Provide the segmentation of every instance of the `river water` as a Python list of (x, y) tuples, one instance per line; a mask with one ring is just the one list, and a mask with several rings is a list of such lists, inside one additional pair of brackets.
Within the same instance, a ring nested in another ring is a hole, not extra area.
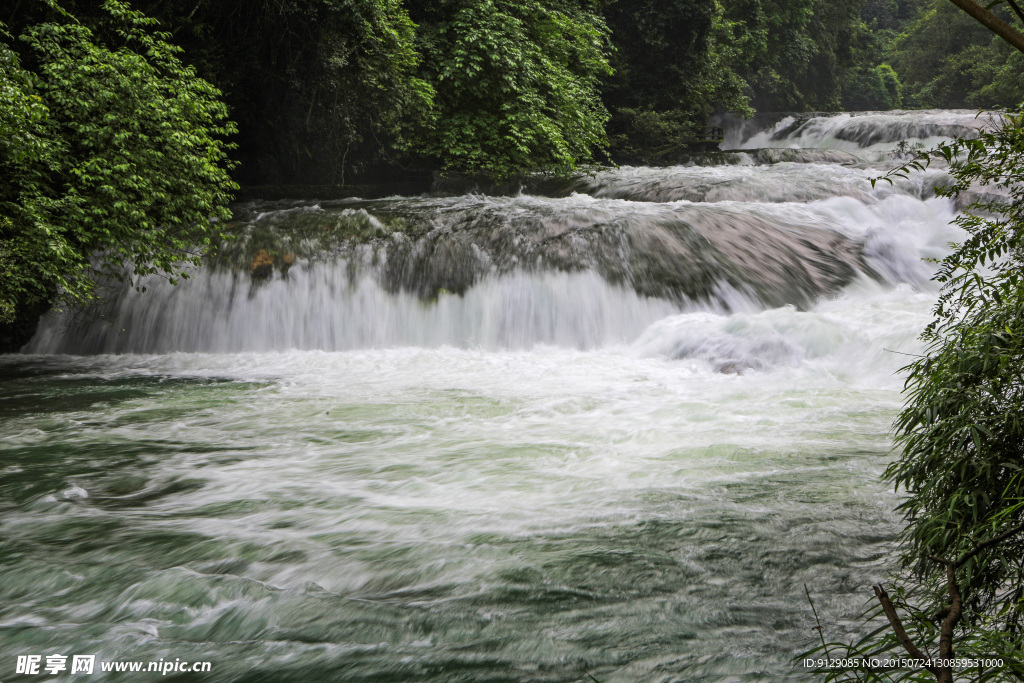
[(211, 673), (180, 675), (178, 681), (713, 681), (808, 680), (794, 657), (817, 639), (805, 585), (831, 638), (849, 636), (874, 581), (884, 577), (897, 530), (896, 495), (876, 478), (892, 455), (889, 427), (900, 405), (900, 375), (937, 296), (924, 258), (941, 256), (956, 235), (951, 202), (930, 196), (941, 169), (872, 189), (868, 180), (894, 163), (887, 155), (902, 139), (925, 144), (978, 127), (971, 112), (911, 112), (798, 119), (730, 129), (721, 164), (663, 169), (625, 168), (580, 178), (550, 195), (463, 195), (250, 205), (239, 210), (238, 236), (215, 261), (177, 288), (153, 278), (144, 293), (126, 289), (99, 312), (48, 317), (23, 354), (0, 357), (0, 676), (13, 675), (16, 655), (95, 654), (98, 661), (210, 661)]

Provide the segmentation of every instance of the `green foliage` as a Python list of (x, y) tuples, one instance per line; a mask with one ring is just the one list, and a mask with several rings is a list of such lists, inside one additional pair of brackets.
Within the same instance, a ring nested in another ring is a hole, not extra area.
[(701, 119), (681, 110), (657, 111), (645, 108), (639, 109), (621, 107), (616, 110), (610, 129), (611, 154), (618, 163), (650, 165), (660, 165), (676, 163), (685, 158), (694, 144), (704, 134), (704, 125)]
[[(956, 222), (967, 231), (967, 239), (942, 262), (937, 278), (944, 290), (935, 311), (937, 317), (922, 337), (931, 344), (929, 355), (909, 366), (907, 403), (895, 426), (904, 456), (887, 470), (888, 478), (911, 494), (902, 507), (909, 525), (903, 563), (923, 579), (934, 578), (943, 569), (924, 559), (930, 556), (956, 557), (996, 534), (1001, 529), (1024, 520), (1024, 393), (1024, 206), (1024, 133), (1019, 116), (1008, 116), (1004, 128), (975, 140), (961, 140), (942, 148), (956, 182), (941, 192), (948, 197), (969, 191), (973, 185), (994, 186), (1007, 196), (975, 202)], [(973, 558), (962, 570), (965, 598), (977, 616), (998, 612), (1016, 594), (1017, 607), (1004, 615), (1006, 629), (1019, 630), (1024, 585), (1024, 537)]]
[[(969, 16), (947, 0), (928, 0), (915, 20), (908, 24), (887, 49), (887, 58), (899, 75), (908, 105), (914, 107), (939, 108), (1012, 106), (1024, 99), (1024, 57)], [(1021, 24), (1004, 9), (1002, 16), (1008, 21)]]
[(856, 47), (862, 28), (859, 18), (861, 0), (725, 0), (726, 18), (737, 25), (736, 37), (743, 45), (737, 70), (747, 79), (755, 93), (754, 102), (761, 109), (802, 111), (840, 109), (841, 83), (848, 69), (855, 65)]
[[(1024, 99), (1024, 57), (948, 0), (867, 0), (861, 12), (863, 23), (857, 40), (854, 61), (858, 66), (847, 74), (843, 82), (843, 105), (850, 109), (872, 109), (896, 106), (911, 108), (959, 108), (970, 107), (993, 108), (1012, 106)], [(894, 91), (888, 82), (880, 84), (877, 69), (890, 64), (900, 85), (901, 104), (895, 104)], [(1019, 19), (1001, 2), (987, 3), (1009, 23), (1020, 25)]]
[(871, 34), (869, 42), (870, 50), (886, 49), (892, 40), (897, 36), (920, 15), (926, 5), (930, 4), (932, 0), (865, 0), (862, 6), (860, 15), (865, 27)]
[(0, 188), (0, 325), (13, 323), (23, 307), (32, 307), (49, 298), (55, 285), (71, 289), (78, 268), (69, 246), (60, 231), (51, 223), (51, 215), (58, 207), (48, 201), (41, 188), (46, 170), (55, 162), (52, 145), (45, 138), (44, 126), (48, 117), (47, 109), (35, 91), (31, 74), (21, 69), (17, 55), (6, 45), (0, 42), (0, 173), (6, 180)]
[(428, 85), (414, 76), (420, 59), (415, 44), (415, 27), (401, 0), (278, 0), (274, 2), (165, 0), (151, 3), (154, 14), (184, 48), (187, 58), (207, 79), (220, 86), (240, 128), (238, 156), (241, 164), (236, 174), (241, 181), (256, 184), (343, 183), (390, 160), (396, 151), (410, 148), (409, 132), (429, 111), (432, 93)]
[(165, 0), (154, 5), (160, 19), (175, 30), (193, 63), (224, 89), (241, 128), (239, 178), (244, 182), (265, 184), (326, 183), (393, 179), (398, 164), (439, 165), (444, 169), (504, 177), (534, 169), (555, 170), (573, 168), (603, 144), (605, 111), (596, 93), (597, 79), (607, 71), (607, 35), (597, 7), (574, 1), (492, 2), (485, 0), (432, 0), (403, 6), (402, 0), (282, 0), (268, 4), (239, 0), (198, 4), (192, 0)]
[(605, 144), (604, 124), (608, 115), (598, 95), (599, 77), (608, 73), (607, 30), (599, 14), (586, 4), (557, 0), (441, 0), (422, 10), (424, 21), (421, 46), (424, 56), (424, 78), (435, 90), (433, 117), (422, 126), (420, 150), (438, 159), (443, 169), (501, 179), (535, 171), (568, 172), (592, 158), (593, 151)]
[[(1004, 668), (960, 670), (955, 680), (1018, 680), (1024, 676), (1024, 428), (1024, 132), (1022, 115), (1008, 115), (1001, 129), (985, 133), (978, 139), (956, 141), (937, 150), (949, 163), (954, 182), (939, 193), (951, 197), (982, 188), (988, 191), (955, 221), (966, 231), (966, 239), (942, 261), (936, 279), (944, 285), (932, 321), (922, 337), (930, 344), (928, 354), (908, 366), (906, 403), (894, 426), (902, 454), (886, 471), (886, 477), (908, 495), (900, 507), (906, 521), (894, 598), (910, 638), (924, 651), (938, 642), (940, 614), (950, 601), (946, 566), (940, 560), (960, 561), (953, 575), (963, 599), (963, 616), (952, 636), (958, 658), (1004, 658)], [(889, 624), (884, 622), (855, 646), (832, 644), (834, 657), (881, 653), (904, 654)], [(931, 673), (908, 670), (883, 675), (859, 671), (831, 671), (825, 680), (931, 680)], [(887, 177), (927, 166), (924, 156)]]
[(2, 88), (12, 96), (1, 101), (0, 118), (5, 134), (0, 160), (7, 182), (0, 189), (0, 261), (4, 270), (0, 296), (8, 321), (21, 310), (57, 295), (78, 303), (89, 298), (96, 278), (164, 273), (173, 279), (180, 276), (219, 235), (215, 222), (230, 217), (226, 207), (235, 186), (228, 176), (225, 136), (235, 132), (217, 90), (180, 62), (166, 35), (152, 30), (153, 22), (117, 0), (103, 3), (117, 42), (101, 43), (91, 30), (50, 2), (49, 6), (61, 18), (29, 27), (23, 38), (35, 68), (33, 74), (21, 69), (13, 51), (5, 44), (2, 49)]
[(862, 110), (885, 110), (898, 109), (903, 106), (902, 87), (897, 74), (889, 64), (881, 64), (872, 69), (859, 70), (846, 83), (844, 89), (843, 103), (846, 108), (857, 111)]
[[(319, 39), (298, 47), (312, 52), (307, 58), (311, 67), (303, 72), (299, 83), (292, 86), (290, 119), (297, 114), (305, 117), (306, 128), (302, 146), (323, 151), (326, 144), (336, 162), (336, 179), (344, 184), (348, 156), (354, 150), (361, 150), (364, 156), (385, 155), (391, 150), (408, 150), (412, 143), (410, 133), (427, 114), (432, 104), (433, 92), (429, 84), (414, 76), (420, 57), (415, 48), (415, 27), (400, 0), (320, 0), (316, 10)], [(294, 78), (298, 75), (290, 71), (287, 76)]]
[(746, 115), (752, 114), (746, 92), (748, 86), (736, 70), (742, 47), (736, 36), (737, 24), (728, 20), (721, 3), (690, 0), (647, 0), (639, 3), (614, 3), (606, 11), (616, 50), (612, 62), (615, 73), (604, 82), (603, 97), (612, 114), (609, 132), (612, 159), (631, 163), (664, 163), (673, 161), (704, 134), (709, 114), (720, 107)]
[[(436, 168), (503, 179), (536, 170), (564, 172), (603, 154), (607, 130), (609, 158), (636, 163), (669, 161), (702, 137), (710, 114), (726, 110), (749, 116), (752, 102), (769, 109), (837, 109), (845, 80), (854, 98), (882, 108), (899, 102), (899, 81), (873, 61), (878, 52), (858, 14), (863, 4), (877, 32), (905, 21), (911, 5), (931, 0), (639, 0), (633, 3), (592, 0), (427, 0), (403, 5), (402, 0), (301, 0), (197, 2), (193, 0), (131, 0), (133, 5), (154, 14), (185, 50), (186, 61), (222, 90), (240, 128), (236, 180), (252, 186), (391, 181), (399, 174), (420, 179)], [(102, 43), (116, 37), (116, 23), (89, 0), (65, 0)], [(18, 34), (41, 19), (38, 0), (8, 14)], [(1015, 79), (1013, 69), (988, 69), (986, 88)]]

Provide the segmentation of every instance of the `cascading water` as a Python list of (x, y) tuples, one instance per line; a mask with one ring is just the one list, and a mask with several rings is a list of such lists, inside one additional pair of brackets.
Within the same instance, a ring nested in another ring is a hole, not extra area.
[(1, 531), (6, 550), (0, 569), (0, 642), (8, 660), (17, 654), (96, 654), (99, 661), (210, 661), (208, 680), (531, 681), (807, 680), (792, 657), (816, 639), (804, 589), (808, 585), (829, 636), (841, 638), (857, 626), (849, 621), (883, 575), (898, 525), (892, 492), (876, 479), (890, 454), (889, 426), (900, 404), (899, 374), (936, 297), (925, 258), (941, 256), (958, 233), (948, 225), (956, 207), (930, 195), (941, 169), (873, 189), (867, 179), (885, 172), (885, 149), (974, 129), (973, 112), (900, 113), (794, 118), (761, 132), (729, 130), (726, 137), (749, 150), (721, 155), (719, 165), (618, 169), (574, 179), (549, 197), (469, 195), (253, 205), (239, 211), (238, 236), (191, 279), (175, 287), (156, 277), (111, 297), (103, 309), (47, 317), (24, 355), (0, 357)]
[(928, 149), (945, 139), (956, 137), (975, 137), (979, 129), (990, 127), (996, 123), (994, 115), (967, 110), (858, 112), (835, 115), (787, 115), (766, 130), (750, 129), (741, 123), (732, 122), (727, 131), (724, 144), (728, 149), (807, 148), (846, 151), (859, 158), (880, 161), (901, 143), (910, 147)]

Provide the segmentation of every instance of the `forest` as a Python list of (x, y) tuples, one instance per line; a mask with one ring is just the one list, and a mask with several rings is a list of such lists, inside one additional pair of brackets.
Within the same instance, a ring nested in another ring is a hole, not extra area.
[[(437, 170), (502, 178), (535, 171), (561, 172), (591, 162), (666, 163), (703, 136), (712, 112), (868, 110), (1008, 106), (1024, 98), (1021, 56), (946, 0), (647, 0), (632, 3), (595, 0), (431, 0), (407, 4), (397, 0), (197, 0), (133, 0), (130, 8), (156, 20), (182, 62), (219, 90), (236, 126), (233, 179), (245, 186), (365, 183), (428, 176)], [(81, 21), (100, 45), (119, 47), (117, 20), (98, 2), (17, 0), (0, 13), (8, 45), (28, 72), (38, 72), (45, 57), (25, 37), (45, 22)]]

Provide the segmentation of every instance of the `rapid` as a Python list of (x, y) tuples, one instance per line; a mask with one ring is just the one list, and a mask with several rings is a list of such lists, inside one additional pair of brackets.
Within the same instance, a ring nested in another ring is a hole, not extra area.
[(946, 177), (939, 167), (890, 184), (869, 182), (897, 164), (892, 150), (972, 133), (981, 123), (971, 111), (934, 111), (795, 116), (730, 125), (722, 152), (685, 167), (600, 170), (541, 190), (495, 194), (441, 191), (419, 197), (254, 203), (237, 208), (234, 240), (178, 286), (158, 277), (110, 291), (105, 306), (82, 312), (50, 313), (24, 352), (0, 357), (0, 666), (13, 669), (14, 654), (95, 654), (101, 661), (209, 660), (212, 671), (190, 681), (799, 681), (810, 677), (793, 658), (817, 641), (806, 585), (829, 638), (842, 639), (857, 630), (856, 615), (887, 571), (899, 526), (896, 494), (877, 477), (893, 455), (889, 428), (901, 404), (901, 375), (937, 296), (932, 265), (959, 236), (953, 202), (932, 195)]

